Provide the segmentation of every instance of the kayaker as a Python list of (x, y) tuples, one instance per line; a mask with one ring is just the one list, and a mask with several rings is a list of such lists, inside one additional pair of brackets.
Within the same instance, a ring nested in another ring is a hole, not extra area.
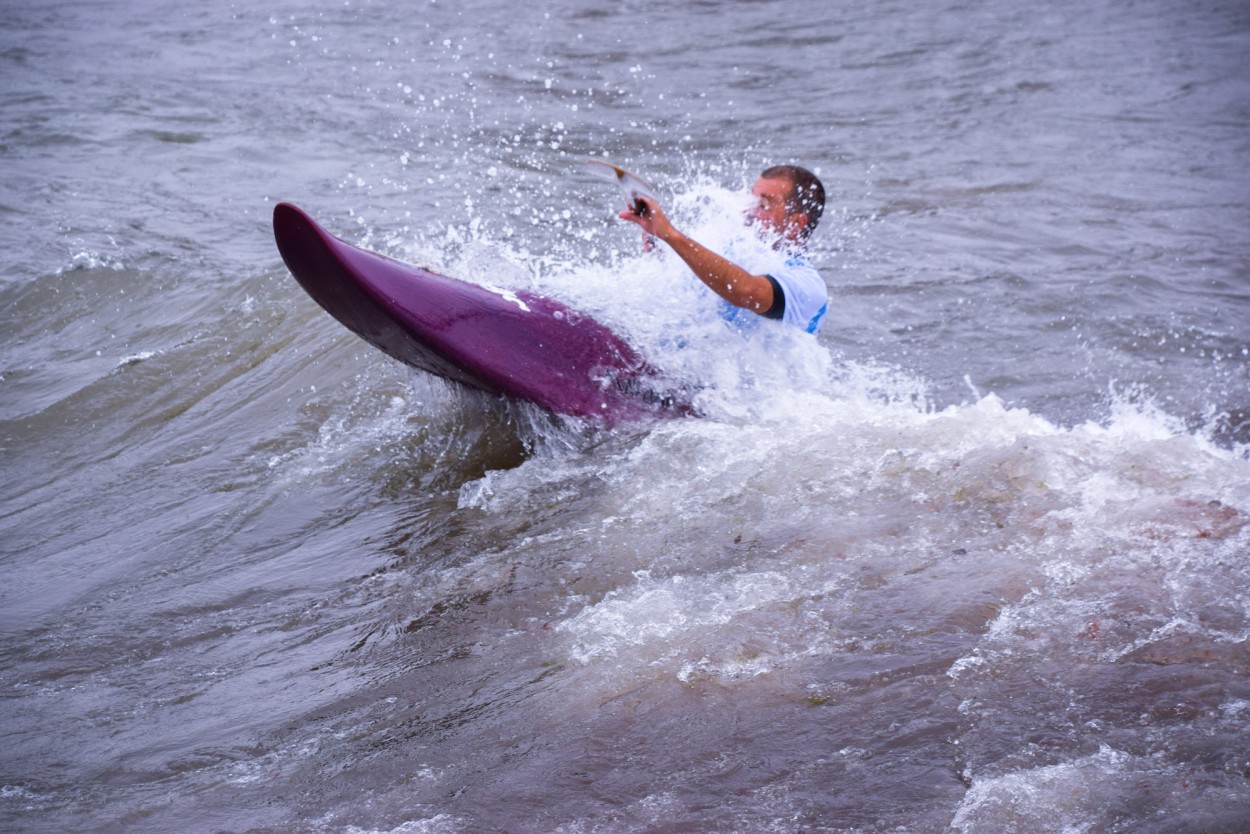
[(620, 218), (638, 224), (646, 235), (664, 242), (688, 265), (694, 274), (724, 301), (723, 316), (732, 323), (750, 327), (755, 316), (777, 320), (815, 334), (828, 307), (828, 290), (820, 274), (803, 257), (807, 242), (819, 223), (825, 204), (824, 187), (816, 175), (800, 166), (780, 165), (763, 170), (751, 189), (755, 202), (747, 212), (747, 221), (774, 239), (772, 248), (786, 252), (783, 265), (771, 264), (765, 270), (753, 269), (749, 260), (740, 263), (711, 250), (675, 228), (657, 201), (649, 197), (638, 197), (639, 211), (621, 211)]

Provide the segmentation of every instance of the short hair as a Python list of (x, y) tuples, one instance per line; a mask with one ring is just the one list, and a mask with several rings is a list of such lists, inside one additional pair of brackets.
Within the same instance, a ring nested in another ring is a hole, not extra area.
[(791, 213), (803, 213), (809, 219), (804, 234), (805, 239), (815, 230), (823, 213), (826, 197), (823, 185), (818, 177), (808, 169), (794, 165), (778, 165), (767, 168), (760, 176), (765, 179), (783, 179), (789, 182), (791, 187), (787, 200), (787, 211)]

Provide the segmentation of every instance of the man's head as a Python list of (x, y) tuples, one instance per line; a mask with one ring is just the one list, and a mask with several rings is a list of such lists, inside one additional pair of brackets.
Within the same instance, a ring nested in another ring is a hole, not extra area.
[(783, 238), (798, 244), (804, 244), (818, 225), (825, 205), (825, 193), (822, 183), (811, 171), (798, 166), (782, 165), (771, 167), (762, 172), (751, 190), (757, 201), (747, 215), (752, 222), (759, 222)]

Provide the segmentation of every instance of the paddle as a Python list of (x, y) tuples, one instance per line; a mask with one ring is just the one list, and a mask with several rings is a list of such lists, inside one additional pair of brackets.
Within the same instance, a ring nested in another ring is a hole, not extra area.
[(633, 213), (640, 216), (645, 214), (646, 208), (638, 198), (643, 197), (651, 199), (656, 199), (654, 191), (650, 185), (632, 173), (612, 163), (598, 159), (589, 159), (586, 164), (589, 170), (598, 177), (615, 181), (626, 198), (627, 206)]

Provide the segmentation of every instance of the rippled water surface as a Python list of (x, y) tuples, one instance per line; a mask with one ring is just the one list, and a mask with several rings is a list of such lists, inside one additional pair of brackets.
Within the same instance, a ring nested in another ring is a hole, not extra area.
[[(6, 8), (0, 43), (0, 547), (0, 820), (16, 832), (985, 832), (1238, 832), (1250, 829), (1250, 18), (1244, 3), (708, 3), (296, 2), (205, 4), (52, 1)], [(694, 385), (702, 417), (601, 429), (453, 387), (394, 363), (325, 316), (289, 276), (273, 243), (269, 217), (277, 200), (296, 202), (341, 238), (477, 282), (550, 294), (603, 320), (657, 365)], [(746, 341), (717, 324), (675, 259), (639, 253), (636, 233), (615, 218), (615, 195), (581, 166), (586, 157), (610, 157), (651, 179), (681, 226), (714, 245), (738, 234), (741, 194), (763, 166), (791, 160), (820, 172), (831, 198), (812, 252), (834, 300), (819, 339), (781, 332)]]

